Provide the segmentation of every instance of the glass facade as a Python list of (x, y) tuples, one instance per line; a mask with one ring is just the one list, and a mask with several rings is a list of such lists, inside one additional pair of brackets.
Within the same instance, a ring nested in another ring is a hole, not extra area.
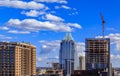
[(67, 34), (64, 40), (63, 39), (60, 45), (60, 54), (59, 52), (60, 56), (59, 54), (60, 61), (60, 65), (61, 69), (62, 69), (66, 72), (65, 73), (70, 75), (73, 74), (74, 66), (75, 52), (75, 43), (71, 37), (71, 35), (69, 34)]

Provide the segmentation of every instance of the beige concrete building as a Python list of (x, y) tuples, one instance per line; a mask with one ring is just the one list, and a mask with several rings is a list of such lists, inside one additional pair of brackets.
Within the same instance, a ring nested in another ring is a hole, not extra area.
[(36, 47), (28, 43), (24, 43), (12, 42), (0, 42), (0, 76), (32, 76), (36, 75)]
[(85, 56), (80, 56), (79, 58), (80, 70), (85, 70)]
[(60, 64), (58, 63), (52, 63), (52, 68), (53, 70), (60, 69)]

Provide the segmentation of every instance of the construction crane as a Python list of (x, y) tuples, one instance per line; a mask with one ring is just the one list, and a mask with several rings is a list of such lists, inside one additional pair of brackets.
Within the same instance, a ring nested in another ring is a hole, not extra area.
[(104, 26), (105, 22), (104, 17), (101, 12), (100, 15), (102, 22), (102, 35), (104, 39)]
[(49, 64), (49, 68), (51, 64), (54, 63), (54, 60), (59, 60), (59, 58), (49, 58), (48, 59), (53, 61), (51, 63), (50, 61), (45, 64)]
[(59, 60), (59, 58), (49, 58), (47, 59), (55, 60)]

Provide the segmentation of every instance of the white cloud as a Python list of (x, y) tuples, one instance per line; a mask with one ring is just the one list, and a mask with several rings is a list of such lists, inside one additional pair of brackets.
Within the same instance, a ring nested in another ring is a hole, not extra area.
[(116, 50), (119, 51), (120, 51), (120, 41), (116, 42)]
[(46, 41), (43, 40), (39, 41), (41, 45), (41, 54), (44, 54), (49, 53), (53, 51), (59, 51), (60, 44), (60, 40), (50, 41)]
[(48, 57), (46, 56), (41, 57), (43, 56), (37, 56), (37, 62), (41, 62), (45, 60), (46, 59), (48, 59)]
[(118, 31), (114, 28), (106, 28), (106, 30), (111, 31)]
[[(111, 42), (111, 44), (115, 44), (116, 46), (115, 50), (119, 50), (120, 52), (120, 34), (119, 33), (113, 34), (112, 33), (104, 37), (106, 38), (110, 38)], [(95, 38), (102, 38), (102, 36), (98, 36)]]
[[(36, 65), (42, 67), (46, 66), (44, 67), (48, 67), (52, 66), (52, 64), (51, 66), (52, 62), (49, 58), (48, 56), (44, 55), (45, 56), (41, 55), (38, 55), (36, 58)], [(42, 65), (41, 66), (41, 64), (42, 64)], [(44, 63), (44, 66), (43, 65)]]
[(72, 9), (70, 7), (63, 5), (60, 7), (66, 9)]
[(120, 67), (119, 62), (120, 64), (120, 55), (113, 55), (112, 53), (111, 57), (111, 61), (113, 66), (116, 67)]
[(4, 41), (12, 39), (12, 37), (7, 36), (0, 34), (0, 40), (4, 40), (2, 41), (6, 40)]
[(60, 17), (50, 14), (46, 14), (45, 18), (46, 20), (55, 21), (63, 21), (65, 20)]
[(33, 1), (41, 2), (54, 3), (62, 3), (66, 4), (68, 2), (65, 0), (35, 0)]
[(112, 53), (111, 58), (112, 59), (120, 59), (120, 55), (113, 55)]
[(19, 34), (30, 34), (30, 32), (28, 31), (21, 31), (13, 30), (9, 30), (8, 33)]
[(55, 6), (55, 10), (56, 9), (62, 8), (59, 6)]
[(20, 13), (23, 14), (27, 15), (25, 16), (37, 17), (40, 15), (44, 15), (46, 13), (43, 11), (31, 10), (27, 12), (24, 11)]
[(37, 58), (37, 62), (41, 62), (43, 59), (44, 58), (38, 57)]
[[(18, 28), (22, 30), (31, 31), (36, 32), (42, 30), (44, 30), (49, 31), (47, 30), (57, 31), (64, 32), (69, 31), (73, 31), (73, 28), (74, 28), (82, 27), (78, 24), (74, 23), (70, 23), (56, 22), (52, 22), (46, 21), (44, 22), (33, 19), (26, 19), (22, 20), (16, 19), (11, 19), (5, 24), (11, 27)], [(73, 27), (72, 29), (71, 26)]]
[(85, 43), (81, 42), (79, 42), (75, 45), (77, 45), (77, 52), (78, 56), (85, 56)]
[(61, 8), (68, 9), (72, 9), (72, 8), (65, 5), (61, 5), (63, 6), (55, 6), (55, 9), (60, 9)]
[(66, 25), (74, 27), (81, 29), (82, 28), (79, 24), (75, 23), (69, 23)]
[(78, 9), (74, 8), (72, 9), (76, 11)]
[(9, 30), (9, 28), (5, 26), (1, 27), (0, 26), (0, 30)]
[(14, 0), (9, 0), (5, 1), (4, 0), (0, 1), (0, 6), (10, 7), (14, 8), (27, 9), (47, 9), (49, 7), (47, 7), (43, 4), (32, 1), (31, 2), (27, 2)]
[(54, 57), (57, 59), (59, 59), (59, 55)]
[(73, 15), (78, 15), (78, 12), (74, 12), (67, 15), (73, 16), (71, 15), (75, 16)]
[(1, 1), (20, 1), (18, 0), (0, 0)]

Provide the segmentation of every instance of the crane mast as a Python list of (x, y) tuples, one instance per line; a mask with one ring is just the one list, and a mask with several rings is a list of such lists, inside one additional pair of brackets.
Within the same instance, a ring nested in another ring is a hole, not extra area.
[(100, 15), (102, 22), (102, 35), (104, 39), (104, 26), (105, 22), (104, 17), (101, 12)]

